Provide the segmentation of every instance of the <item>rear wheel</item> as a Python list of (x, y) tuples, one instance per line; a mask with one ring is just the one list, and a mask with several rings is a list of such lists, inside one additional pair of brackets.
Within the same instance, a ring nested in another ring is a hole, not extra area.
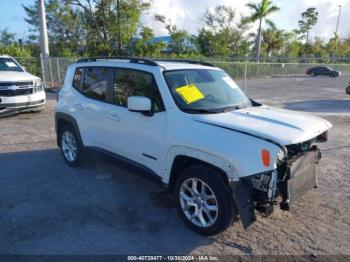
[(76, 166), (81, 163), (82, 156), (83, 152), (83, 147), (79, 140), (75, 130), (71, 125), (67, 125), (62, 128), (60, 135), (60, 139), (61, 151), (64, 158), (67, 163), (71, 166)]
[(227, 184), (216, 169), (203, 165), (197, 165), (185, 169), (178, 177), (175, 184), (175, 191), (174, 189), (179, 214), (186, 224), (199, 234), (206, 235), (214, 235), (222, 232), (231, 225), (237, 213), (229, 186)]
[(346, 89), (346, 94), (350, 95), (350, 87), (349, 85)]

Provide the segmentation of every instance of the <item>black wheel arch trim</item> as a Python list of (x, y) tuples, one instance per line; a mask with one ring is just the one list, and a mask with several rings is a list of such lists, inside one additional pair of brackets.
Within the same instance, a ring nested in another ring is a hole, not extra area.
[(67, 122), (73, 126), (75, 130), (78, 137), (78, 139), (82, 146), (83, 145), (84, 145), (82, 140), (81, 137), (79, 128), (76, 120), (71, 116), (65, 113), (60, 112), (56, 112), (55, 115), (55, 127), (57, 140), (57, 144), (60, 148), (60, 144), (59, 137), (60, 133), (59, 131), (62, 127), (59, 126), (59, 121), (61, 120), (65, 120), (63, 121)]

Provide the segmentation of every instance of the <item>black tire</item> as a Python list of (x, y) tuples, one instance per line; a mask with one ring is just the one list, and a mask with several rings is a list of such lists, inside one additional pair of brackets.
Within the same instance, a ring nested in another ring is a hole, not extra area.
[[(209, 166), (203, 165), (195, 165), (187, 168), (179, 174), (175, 182), (174, 192), (176, 201), (177, 209), (180, 216), (189, 227), (199, 234), (209, 236), (219, 234), (228, 228), (234, 221), (237, 215), (237, 209), (234, 203), (231, 190), (218, 170)], [(180, 196), (182, 184), (190, 179), (199, 179), (209, 186), (216, 198), (217, 210), (215, 223), (207, 227), (198, 226), (187, 217), (182, 207)]]
[(346, 89), (346, 94), (350, 95), (350, 87), (349, 85)]
[[(80, 165), (82, 162), (83, 157), (84, 153), (84, 148), (79, 137), (78, 136), (73, 126), (71, 125), (67, 125), (62, 128), (62, 129), (59, 136), (59, 142), (62, 155), (67, 164), (73, 167)], [(76, 154), (74, 159), (68, 159), (64, 151), (63, 138), (64, 134), (71, 134), (74, 139), (74, 141), (76, 145)]]

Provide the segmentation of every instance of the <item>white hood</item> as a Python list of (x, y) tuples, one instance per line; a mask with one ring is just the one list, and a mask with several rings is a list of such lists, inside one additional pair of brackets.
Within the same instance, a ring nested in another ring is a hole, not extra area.
[(269, 139), (283, 145), (297, 144), (312, 139), (331, 128), (332, 126), (329, 122), (321, 118), (314, 116), (298, 112), (277, 108), (265, 106), (261, 106), (257, 107), (253, 107), (232, 111), (226, 113), (216, 114), (194, 115), (193, 118), (197, 121), (235, 130), (247, 133)]
[(30, 81), (39, 80), (41, 79), (27, 72), (23, 72), (7, 71), (0, 71), (0, 82), (9, 82), (26, 81)]

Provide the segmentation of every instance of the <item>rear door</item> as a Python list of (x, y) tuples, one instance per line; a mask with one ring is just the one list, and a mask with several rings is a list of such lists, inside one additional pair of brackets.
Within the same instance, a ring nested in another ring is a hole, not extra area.
[(79, 87), (79, 93), (72, 108), (75, 110), (75, 117), (77, 121), (82, 139), (85, 146), (101, 147), (105, 147), (107, 139), (106, 122), (105, 116), (106, 112), (107, 98), (108, 97), (107, 93), (108, 87), (111, 83), (111, 69), (107, 67), (84, 67), (79, 70), (83, 70), (82, 75), (82, 80)]
[[(116, 68), (114, 72), (113, 90), (112, 101), (107, 112), (108, 130), (107, 138), (110, 151), (137, 162), (149, 168), (155, 172), (160, 173), (163, 151), (163, 143), (166, 126), (166, 114), (156, 81), (152, 73), (139, 70), (124, 68)], [(152, 102), (152, 110), (154, 113), (151, 117), (138, 112), (132, 112), (127, 109), (127, 98), (131, 96), (142, 96), (150, 98)]]

